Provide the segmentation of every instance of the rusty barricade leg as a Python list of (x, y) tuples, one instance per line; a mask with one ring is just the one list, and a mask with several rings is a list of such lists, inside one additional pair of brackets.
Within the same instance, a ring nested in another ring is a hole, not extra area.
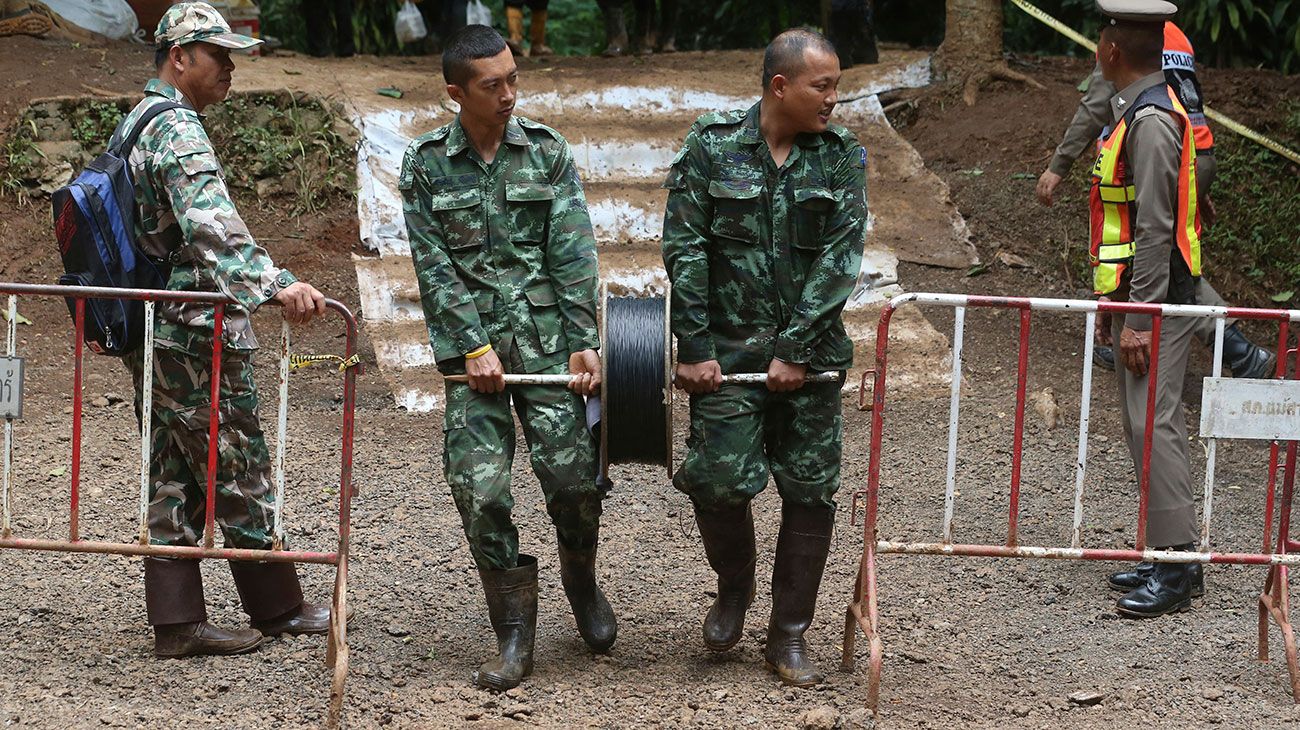
[[(1267, 661), (1269, 657), (1269, 625), (1270, 619), (1278, 625), (1284, 647), (1293, 699), (1300, 704), (1300, 660), (1297, 655), (1297, 644), (1289, 613), (1289, 565), (1279, 564), (1270, 566), (1263, 589), (1258, 600), (1258, 660)], [(1300, 543), (1291, 538), (1290, 530), (1297, 462), (1297, 441), (1288, 441), (1286, 447), (1276, 547), (1277, 553), (1288, 554), (1300, 551)], [(1270, 552), (1271, 523), (1275, 502), (1276, 475), (1278, 466), (1279, 443), (1275, 440), (1270, 447), (1270, 470), (1266, 502), (1264, 552)], [(1288, 362), (1297, 356), (1297, 350), (1279, 349), (1277, 377), (1287, 377)], [(1300, 379), (1300, 362), (1290, 369), (1292, 379)]]
[[(913, 293), (895, 297), (883, 310), (877, 332), (875, 377), (873, 386), (868, 481), (865, 489), (854, 492), (851, 514), (856, 518), (859, 500), (865, 501), (864, 544), (852, 598), (847, 609), (841, 668), (848, 672), (854, 669), (856, 628), (860, 628), (870, 641), (870, 660), (866, 704), (873, 712), (878, 709), (883, 647), (879, 630), (877, 555), (898, 554), (1084, 560), (1225, 563), (1267, 566), (1270, 572), (1259, 600), (1259, 657), (1266, 660), (1269, 617), (1278, 623), (1285, 643), (1294, 698), (1300, 704), (1300, 669), (1297, 665), (1295, 638), (1289, 621), (1288, 579), (1290, 566), (1300, 565), (1300, 542), (1289, 538), (1297, 455), (1297, 441), (1288, 441), (1280, 504), (1275, 504), (1280, 445), (1275, 441), (1271, 449), (1262, 552), (1211, 552), (1210, 543), (1217, 445), (1213, 430), (1205, 436), (1207, 455), (1200, 547), (1189, 551), (1155, 550), (1146, 545), (1156, 398), (1159, 373), (1160, 334), (1168, 317), (1208, 317), (1217, 319), (1213, 378), (1220, 378), (1225, 318), (1276, 321), (1279, 325), (1279, 353), (1287, 353), (1289, 321), (1300, 321), (1300, 311), (1239, 309), (1235, 308)], [(937, 542), (897, 542), (880, 540), (877, 527), (886, 402), (889, 323), (896, 308), (907, 303), (953, 308), (954, 322), (948, 441), (942, 534)], [(1084, 548), (1082, 534), (1092, 381), (1093, 331), (1101, 314), (1145, 314), (1152, 317), (1152, 340), (1146, 397), (1145, 433), (1138, 477), (1137, 521), (1133, 549)], [(1007, 530), (1003, 544), (967, 544), (954, 541), (953, 524), (965, 316), (968, 307), (1015, 309), (1019, 317), (1019, 340)], [(1082, 363), (1080, 420), (1074, 490), (1074, 511), (1070, 547), (1024, 546), (1019, 534), (1020, 495), (1031, 320), (1034, 311), (1084, 314), (1086, 329)], [(1278, 514), (1277, 547), (1271, 544), (1274, 511)], [(1280, 357), (1278, 376), (1285, 375), (1287, 357)], [(860, 406), (865, 404), (865, 378), (859, 394)]]
[[(6, 354), (15, 356), (17, 296), (73, 298), (74, 341), (72, 429), (68, 539), (60, 540), (15, 537), (11, 526), (12, 488), (12, 423), (5, 421), (3, 452), (3, 478), (0, 490), (0, 548), (137, 556), (303, 563), (335, 566), (331, 623), (327, 643), (327, 666), (333, 669), (326, 726), (337, 727), (341, 721), (348, 660), (346, 637), (346, 600), (353, 486), (353, 464), (357, 366), (350, 359), (358, 349), (358, 329), (354, 315), (341, 303), (326, 299), (326, 306), (337, 313), (345, 324), (346, 349), (343, 368), (343, 405), (337, 548), (332, 552), (283, 550), (284, 449), (287, 395), (288, 349), (287, 325), (282, 336), (279, 426), (276, 458), (276, 507), (273, 544), (270, 550), (215, 547), (214, 539), (216, 528), (216, 481), (224, 307), (234, 302), (217, 293), (163, 291), (0, 283), (0, 294), (8, 294)], [(87, 298), (137, 299), (145, 302), (145, 362), (141, 398), (141, 478), (138, 532), (130, 542), (83, 540), (80, 536), (79, 514), (81, 477), (82, 389)], [(152, 378), (154, 304), (159, 301), (204, 303), (214, 306), (214, 332), (210, 384), (209, 437), (203, 542), (196, 546), (153, 545), (149, 543), (148, 510), (150, 485)]]

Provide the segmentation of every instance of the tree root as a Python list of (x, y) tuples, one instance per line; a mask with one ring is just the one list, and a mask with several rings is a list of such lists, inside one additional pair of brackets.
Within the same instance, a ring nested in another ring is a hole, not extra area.
[(1043, 85), (1030, 76), (1010, 69), (1005, 63), (995, 65), (970, 74), (965, 81), (962, 97), (967, 106), (973, 106), (976, 102), (979, 90), (991, 80), (1002, 80), (1025, 84), (1029, 85), (1037, 89), (1045, 89)]

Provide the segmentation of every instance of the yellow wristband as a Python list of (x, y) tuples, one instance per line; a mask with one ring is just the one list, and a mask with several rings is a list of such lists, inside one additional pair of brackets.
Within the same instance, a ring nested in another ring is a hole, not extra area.
[(465, 359), (469, 360), (476, 359), (488, 353), (493, 349), (491, 344), (487, 344), (465, 355)]

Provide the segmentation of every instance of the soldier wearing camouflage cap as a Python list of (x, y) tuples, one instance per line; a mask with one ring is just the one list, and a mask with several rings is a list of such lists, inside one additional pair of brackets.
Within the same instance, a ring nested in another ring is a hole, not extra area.
[[(256, 345), (249, 313), (270, 300), (279, 303), (288, 322), (304, 323), (324, 311), (324, 295), (273, 263), (266, 250), (256, 243), (236, 209), (199, 113), (228, 96), (234, 66), (229, 50), (252, 47), (261, 41), (234, 33), (219, 13), (206, 3), (188, 2), (170, 7), (155, 31), (157, 76), (145, 85), (145, 98), (126, 116), (116, 135), (123, 135), (157, 104), (180, 104), (151, 118), (128, 155), (137, 204), (136, 243), (147, 256), (171, 266), (168, 290), (224, 293), (239, 303), (225, 309), (220, 384), (220, 414), (216, 517), (230, 548), (270, 549), (274, 502), (267, 449), (258, 421), (252, 358)], [(211, 305), (158, 303), (152, 393), (152, 488), (148, 522), (152, 544), (197, 546), (204, 527), (213, 314)], [(155, 629), (155, 654), (168, 657), (239, 653), (255, 649), (265, 635), (326, 633), (329, 609), (304, 602), (295, 568), (291, 563), (230, 562), (230, 568), (252, 628), (227, 630), (208, 623), (198, 560), (145, 558), (145, 589), (148, 619)], [(138, 350), (124, 359), (133, 376), (139, 412), (144, 355)]]
[[(443, 466), (484, 590), (490, 622), (497, 636), (498, 656), (482, 665), (474, 679), (481, 688), (507, 691), (532, 671), (538, 596), (538, 559), (520, 552), (518, 531), (512, 519), (511, 468), (516, 442), (512, 404), (518, 417), (557, 537), (561, 581), (584, 641), (594, 652), (607, 653), (617, 637), (616, 618), (595, 577), (602, 493), (596, 482), (595, 444), (586, 426), (583, 396), (599, 392), (601, 370), (596, 315), (597, 255), (586, 200), (569, 144), (555, 130), (513, 113), (519, 72), (505, 40), (491, 27), (471, 24), (451, 37), (441, 58), (448, 94), (461, 107), (454, 121), (416, 138), (406, 151), (399, 180), (410, 245), (430, 342), (441, 372), (468, 375), (468, 383), (446, 382)], [(542, 386), (505, 386), (504, 372), (572, 375), (568, 390)]]
[[(784, 505), (772, 576), (772, 607), (765, 652), (766, 663), (785, 683), (806, 688), (823, 680), (808, 654), (803, 635), (811, 623), (833, 528), (842, 449), (840, 383), (804, 383), (808, 372), (846, 370), (854, 352), (840, 315), (859, 275), (867, 218), (865, 187), (866, 152), (849, 130), (829, 123), (841, 74), (835, 49), (824, 37), (807, 30), (792, 30), (777, 36), (764, 55), (762, 99), (747, 110), (705, 114), (694, 124), (663, 185), (669, 190), (663, 237), (663, 257), (672, 285), (672, 328), (677, 341), (677, 383), (691, 395), (688, 452), (673, 484), (691, 498), (708, 561), (718, 576), (718, 594), (703, 623), (704, 645), (715, 652), (731, 649), (743, 636), (745, 613), (754, 596), (756, 555), (751, 500), (773, 476)], [(767, 371), (767, 386), (720, 385), (723, 373)]]

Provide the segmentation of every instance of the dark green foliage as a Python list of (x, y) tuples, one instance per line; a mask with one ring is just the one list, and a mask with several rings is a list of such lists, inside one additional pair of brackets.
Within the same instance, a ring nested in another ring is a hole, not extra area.
[[(1222, 282), (1223, 292), (1230, 301), (1252, 306), (1277, 306), (1271, 303), (1272, 296), (1289, 291), (1300, 292), (1300, 167), (1261, 147), (1236, 135), (1223, 131), (1216, 135), (1216, 155), (1220, 166), (1213, 196), (1219, 215), (1219, 224), (1206, 235), (1203, 247), (1212, 280)], [(1300, 102), (1290, 101), (1281, 123), (1263, 126), (1260, 131), (1294, 148), (1300, 144)], [(1287, 302), (1287, 306), (1296, 306), (1300, 299)]]

